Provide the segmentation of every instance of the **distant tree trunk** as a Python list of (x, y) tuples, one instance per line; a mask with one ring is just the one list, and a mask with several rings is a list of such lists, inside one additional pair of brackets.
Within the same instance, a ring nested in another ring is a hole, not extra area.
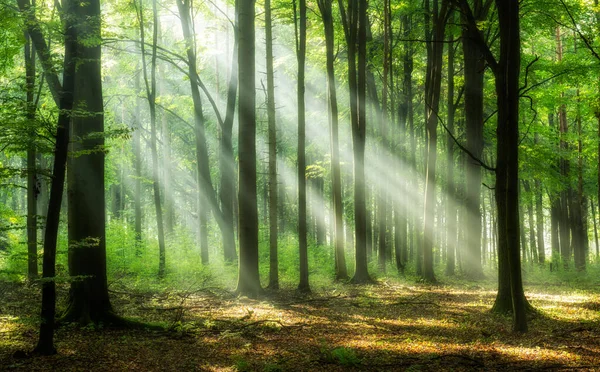
[(596, 250), (596, 260), (597, 262), (599, 258), (600, 260), (600, 247), (598, 235), (598, 229), (597, 225), (596, 214), (593, 200), (590, 200), (592, 216), (592, 218), (594, 229), (594, 234)]
[(296, 8), (296, 0), (293, 0), (295, 28), (296, 32), (296, 52), (298, 64), (297, 92), (298, 106), (298, 140), (297, 157), (298, 167), (297, 171), (298, 193), (298, 231), (300, 267), (300, 277), (298, 289), (302, 292), (310, 292), (308, 266), (307, 231), (307, 216), (306, 209), (307, 205), (306, 194), (306, 160), (305, 149), (306, 145), (305, 126), (305, 83), (304, 79), (305, 73), (306, 43), (306, 0), (299, 0), (299, 8), (297, 13)]
[[(426, 143), (427, 148), (426, 157), (426, 175), (422, 247), (423, 259), (423, 270), (422, 275), (423, 279), (429, 282), (436, 282), (433, 267), (434, 224), (435, 210), (435, 184), (437, 156), (437, 131), (442, 71), (443, 43), (448, 10), (448, 2), (443, 0), (440, 5), (438, 0), (434, 0), (431, 9), (429, 0), (425, 0), (425, 15), (427, 50), (427, 69), (425, 87), (426, 123), (427, 134)], [(430, 31), (431, 24), (434, 28)]]
[(402, 272), (411, 255), (412, 258), (414, 232), (412, 232), (415, 224), (415, 215), (409, 205), (409, 200), (408, 191), (412, 189), (416, 189), (416, 144), (414, 134), (414, 114), (412, 80), (414, 48), (411, 41), (409, 41), (412, 27), (412, 17), (410, 14), (402, 15), (401, 21), (403, 32), (404, 44), (402, 61), (403, 65), (402, 90), (399, 111), (399, 121), (402, 138), (401, 142), (404, 146), (404, 155), (407, 160), (407, 165), (405, 173), (406, 178), (403, 183), (405, 189), (403, 195), (404, 195), (399, 214), (399, 232), (395, 235), (398, 237), (400, 250), (399, 255), (401, 259), (402, 267), (398, 267)]
[[(136, 96), (135, 114), (135, 128), (133, 132), (133, 146), (135, 176), (134, 185), (134, 216), (136, 247), (136, 255), (140, 255), (142, 236), (142, 204), (141, 200), (142, 186), (141, 182), (142, 174), (141, 141), (141, 128), (142, 126), (140, 100)], [(140, 73), (136, 71), (135, 84), (135, 91), (136, 95), (140, 93)]]
[[(559, 235), (560, 233), (560, 250), (561, 260), (565, 268), (568, 268), (571, 257), (571, 250), (570, 233), (569, 229), (570, 221), (569, 209), (571, 190), (569, 183), (570, 163), (565, 157), (568, 150), (568, 144), (566, 140), (568, 128), (566, 105), (562, 104), (559, 108), (559, 125), (560, 147), (560, 173), (564, 187), (560, 194)], [(557, 53), (557, 58), (558, 62), (562, 62), (563, 52), (562, 38), (560, 26), (557, 26), (556, 31)], [(564, 97), (564, 93), (561, 93), (561, 97)]]
[[(538, 260), (539, 264), (544, 265), (546, 258), (545, 253), (544, 230), (543, 198), (543, 193), (542, 188), (541, 181), (537, 180), (535, 182), (535, 200), (536, 222), (537, 241), (538, 249)], [(539, 142), (538, 135), (536, 132), (534, 139), (536, 144)]]
[(26, 117), (28, 121), (28, 125), (27, 166), (27, 236), (28, 258), (28, 280), (36, 279), (38, 275), (37, 240), (37, 200), (40, 185), (37, 184), (36, 145), (36, 108), (34, 98), (36, 68), (35, 63), (35, 49), (31, 42), (28, 33), (25, 31), (24, 60), (25, 60), (26, 80)]
[(335, 255), (335, 275), (337, 280), (346, 280), (348, 278), (344, 248), (343, 211), (342, 188), (340, 163), (338, 129), (338, 113), (336, 83), (334, 65), (334, 30), (332, 8), (332, 0), (319, 0), (318, 3), (323, 21), (326, 47), (326, 58), (328, 93), (328, 115), (330, 127), (331, 165), (331, 180), (333, 212), (333, 227), (332, 232)]
[(578, 141), (577, 188), (572, 194), (570, 209), (572, 212), (571, 220), (572, 228), (572, 250), (574, 254), (574, 258), (575, 268), (579, 271), (584, 271), (586, 270), (589, 241), (587, 234), (587, 199), (583, 192), (583, 154), (582, 130), (581, 128), (582, 122), (580, 110), (580, 98), (579, 89), (577, 89), (577, 113), (576, 118)]
[[(466, 146), (475, 157), (481, 159), (483, 148), (483, 137), (484, 117), (483, 106), (485, 61), (482, 56), (482, 52), (476, 42), (477, 37), (470, 32), (480, 32), (464, 28), (462, 38), (464, 61), (464, 85), (465, 119), (467, 139)], [(466, 240), (465, 272), (472, 279), (481, 279), (483, 275), (481, 260), (481, 187), (482, 178), (480, 165), (469, 159), (466, 164), (466, 190), (467, 224), (469, 228), (465, 230)], [(487, 17), (488, 11), (493, 2), (489, 0), (475, 0), (473, 5), (475, 18), (477, 22), (484, 21)]]
[[(447, 136), (446, 169), (447, 186), (446, 195), (446, 208), (445, 212), (446, 218), (446, 266), (445, 271), (446, 275), (451, 276), (455, 275), (455, 240), (451, 237), (456, 236), (457, 222), (457, 205), (455, 202), (456, 196), (454, 176), (454, 141), (450, 135)], [(449, 132), (454, 133), (454, 121), (456, 108), (454, 94), (455, 85), (454, 81), (455, 67), (455, 52), (453, 40), (454, 36), (451, 32), (448, 36), (448, 74), (447, 119), (447, 127)], [(451, 22), (455, 21), (454, 11), (451, 11)]]
[(226, 115), (222, 127), (220, 145), (220, 153), (219, 162), (221, 174), (220, 183), (220, 199), (223, 223), (221, 229), (223, 237), (223, 245), (225, 262), (234, 262), (238, 259), (235, 245), (234, 220), (235, 192), (235, 162), (233, 152), (232, 135), (238, 85), (238, 69), (237, 65), (238, 53), (238, 33), (237, 6), (236, 11), (234, 33), (234, 46), (232, 56), (231, 68), (227, 92)]
[(259, 274), (258, 245), (257, 185), (256, 166), (256, 118), (255, 105), (256, 101), (255, 84), (255, 0), (236, 0), (236, 6), (238, 13), (238, 65), (239, 87), (239, 133), (238, 137), (239, 169), (239, 189), (238, 193), (239, 211), (239, 238), (240, 244), (239, 273), (237, 287), (237, 293), (251, 297), (257, 297), (262, 291)]
[[(387, 58), (390, 52), (390, 35), (389, 31), (391, 19), (391, 14), (389, 14), (389, 7), (388, 0), (384, 0), (384, 21), (383, 28), (384, 32), (383, 65), (381, 108), (380, 133), (382, 140), (381, 146), (383, 155), (389, 147), (388, 140), (388, 99), (390, 64), (391, 61)], [(379, 189), (378, 211), (379, 243), (378, 249), (379, 251), (379, 267), (384, 273), (386, 270), (386, 262), (387, 248), (386, 244), (387, 224), (387, 206), (388, 202), (387, 185), (383, 185)]]
[[(65, 27), (65, 47), (63, 69), (63, 84), (60, 96), (59, 113), (54, 154), (54, 160), (50, 198), (45, 231), (43, 264), (42, 301), (40, 331), (38, 343), (34, 351), (43, 355), (51, 355), (56, 353), (53, 340), (54, 335), (56, 306), (56, 288), (55, 275), (56, 251), (61, 207), (65, 181), (66, 165), (69, 142), (69, 127), (74, 98), (75, 80), (77, 53), (77, 29), (72, 25), (73, 19), (72, 17), (67, 20)], [(72, 15), (75, 10), (75, 1), (68, 1), (63, 4), (68, 15)]]
[(524, 190), (528, 195), (526, 204), (529, 229), (529, 251), (531, 255), (530, 260), (532, 264), (535, 262), (539, 262), (538, 256), (538, 252), (536, 244), (536, 239), (534, 219), (534, 215), (533, 208), (534, 210), (533, 201), (534, 197), (533, 192), (530, 185), (528, 181), (523, 180), (523, 184)]
[(142, 62), (142, 68), (146, 90), (146, 94), (149, 106), (150, 118), (150, 140), (152, 163), (153, 193), (157, 225), (157, 230), (159, 250), (159, 257), (158, 278), (164, 277), (166, 264), (165, 249), (164, 228), (162, 206), (160, 192), (159, 172), (157, 142), (156, 113), (156, 62), (157, 56), (158, 26), (158, 17), (156, 0), (152, 1), (153, 26), (151, 59), (149, 75), (146, 65), (146, 56), (144, 14), (141, 0), (138, 9), (138, 15), (140, 26), (140, 30)]
[(277, 132), (276, 125), (275, 94), (273, 60), (273, 46), (272, 23), (271, 0), (265, 0), (265, 24), (266, 58), (267, 90), (268, 139), (269, 153), (269, 196), (269, 250), (270, 254), (269, 267), (269, 283), (268, 287), (272, 289), (279, 289), (278, 260), (278, 249), (277, 245), (278, 241), (277, 208), (278, 204), (277, 165)]
[[(171, 170), (172, 166), (171, 161), (171, 135), (167, 118), (166, 112), (161, 112), (161, 125), (163, 149), (163, 155), (161, 167), (163, 172), (163, 187), (164, 193), (163, 197), (164, 203), (164, 221), (165, 233), (168, 235), (173, 233), (174, 227), (174, 205), (173, 192), (171, 182), (172, 175)], [(158, 88), (159, 94), (165, 94), (163, 83), (165, 80), (164, 68), (160, 64), (158, 70), (159, 71)], [(158, 40), (162, 40), (161, 34)]]
[[(353, 149), (354, 187), (355, 251), (355, 274), (351, 281), (357, 284), (371, 282), (367, 264), (367, 226), (368, 222), (366, 208), (364, 174), (364, 163), (366, 107), (366, 60), (367, 0), (352, 0), (348, 2), (348, 8), (346, 9), (342, 0), (338, 0), (347, 47), (348, 61), (348, 81), (350, 96), (350, 106)], [(358, 55), (359, 60), (357, 69), (356, 59)]]
[(101, 42), (90, 43), (89, 40), (100, 40), (100, 24), (101, 14), (99, 0), (91, 0), (84, 3), (76, 3), (76, 20), (77, 35), (85, 35), (84, 39), (78, 40), (77, 53), (78, 59), (74, 92), (75, 99), (74, 108), (83, 112), (71, 116), (71, 136), (75, 139), (72, 143), (71, 156), (68, 160), (68, 202), (69, 276), (82, 279), (71, 282), (68, 307), (62, 320), (69, 321), (77, 321), (83, 324), (91, 322), (115, 322), (118, 318), (113, 314), (108, 294), (106, 263), (105, 214), (105, 180), (104, 173), (105, 153), (97, 149), (104, 149), (104, 124), (101, 67)]

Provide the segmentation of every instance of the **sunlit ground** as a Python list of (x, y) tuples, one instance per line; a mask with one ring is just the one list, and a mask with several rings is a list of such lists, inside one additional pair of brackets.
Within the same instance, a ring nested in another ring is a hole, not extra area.
[(18, 360), (10, 356), (18, 349), (30, 349), (36, 341), (37, 298), (23, 295), (31, 289), (16, 285), (8, 286), (0, 310), (0, 366), (18, 370), (128, 370), (287, 371), (406, 370), (463, 370), (570, 369), (593, 370), (600, 367), (600, 296), (595, 289), (576, 290), (558, 286), (529, 286), (527, 295), (532, 305), (541, 312), (530, 319), (530, 332), (524, 335), (512, 334), (510, 319), (488, 312), (496, 296), (491, 282), (478, 286), (459, 284), (431, 287), (391, 278), (382, 278), (378, 285), (360, 287), (333, 283), (328, 291), (319, 290), (309, 297), (299, 297), (291, 288), (268, 294), (260, 300), (239, 298), (219, 287), (199, 286), (186, 290), (154, 292), (135, 291), (125, 285), (116, 285), (112, 292), (114, 307), (123, 315), (170, 326), (171, 332), (61, 328), (57, 336), (58, 356)]

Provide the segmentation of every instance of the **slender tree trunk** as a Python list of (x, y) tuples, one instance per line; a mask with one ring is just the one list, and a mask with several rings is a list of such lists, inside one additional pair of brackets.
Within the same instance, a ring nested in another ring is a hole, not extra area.
[(157, 56), (158, 26), (158, 17), (156, 0), (152, 0), (153, 25), (151, 58), (149, 74), (146, 63), (147, 54), (145, 44), (144, 13), (141, 1), (138, 10), (138, 15), (140, 23), (140, 31), (144, 82), (146, 89), (146, 94), (149, 106), (150, 120), (150, 142), (152, 162), (152, 180), (154, 201), (157, 225), (157, 230), (159, 250), (159, 258), (158, 277), (163, 278), (165, 274), (166, 260), (163, 215), (161, 199), (161, 189), (159, 179), (156, 118), (156, 62)]
[[(436, 282), (433, 267), (434, 224), (435, 210), (435, 184), (437, 156), (437, 128), (441, 87), (443, 47), (445, 28), (447, 17), (448, 3), (444, 0), (439, 4), (438, 0), (433, 0), (432, 7), (429, 6), (429, 0), (425, 0), (425, 14), (427, 49), (427, 70), (425, 86), (426, 122), (427, 137), (426, 142), (426, 171), (425, 194), (422, 249), (423, 257), (423, 270), (422, 275), (423, 279), (429, 282)], [(429, 24), (433, 25), (433, 30), (429, 31)]]
[(332, 232), (335, 255), (335, 274), (337, 280), (344, 280), (348, 279), (344, 247), (342, 184), (341, 177), (338, 131), (338, 112), (336, 82), (334, 66), (334, 30), (332, 8), (332, 0), (319, 0), (318, 3), (323, 21), (326, 46), (326, 58), (328, 93), (328, 115), (330, 127), (331, 165), (331, 180), (333, 212), (333, 227)]
[[(481, 159), (483, 148), (484, 107), (483, 100), (485, 61), (482, 57), (482, 52), (476, 42), (477, 36), (470, 33), (479, 31), (474, 31), (468, 28), (463, 28), (462, 40), (464, 61), (464, 86), (465, 118), (467, 141), (467, 147), (475, 157)], [(481, 166), (469, 158), (466, 164), (466, 192), (467, 224), (469, 228), (465, 230), (466, 239), (465, 272), (472, 279), (479, 279), (483, 277), (481, 250), (481, 185), (482, 179)], [(488, 0), (474, 0), (474, 16), (477, 21), (484, 21), (487, 17), (488, 10), (492, 2)]]
[[(141, 116), (141, 106), (139, 98), (136, 97), (135, 116), (135, 124), (136, 128), (133, 132), (133, 146), (135, 175), (134, 186), (134, 203), (136, 252), (137, 256), (141, 255), (142, 231), (142, 203), (141, 199), (142, 191), (142, 185), (141, 181), (142, 177), (141, 137), (141, 129), (142, 125)], [(135, 80), (135, 88), (136, 96), (140, 91), (140, 72), (137, 70)]]
[(306, 158), (305, 149), (306, 145), (305, 126), (305, 83), (304, 79), (305, 73), (306, 43), (306, 0), (299, 0), (298, 13), (296, 10), (296, 1), (294, 0), (294, 15), (296, 35), (296, 52), (298, 64), (297, 94), (298, 106), (298, 142), (297, 155), (298, 167), (297, 171), (298, 189), (298, 231), (300, 267), (300, 277), (298, 289), (302, 292), (310, 292), (308, 268), (307, 227), (307, 215), (306, 210), (307, 206), (306, 193)]
[[(77, 58), (77, 30), (73, 25), (73, 20), (71, 16), (65, 25), (65, 50), (63, 67), (63, 84), (60, 96), (59, 114), (54, 153), (53, 175), (44, 241), (42, 299), (40, 333), (38, 343), (34, 351), (43, 355), (50, 355), (56, 353), (53, 340), (54, 336), (56, 305), (56, 294), (55, 269), (57, 241), (61, 207), (65, 181), (66, 165), (69, 142), (69, 127), (74, 98), (76, 64)], [(68, 1), (64, 3), (67, 14), (72, 15), (75, 10), (75, 1)]]
[[(543, 195), (541, 181), (537, 180), (535, 182), (535, 202), (536, 224), (537, 239), (538, 251), (538, 260), (539, 264), (544, 265), (546, 258), (545, 252), (544, 229), (544, 224), (543, 201)], [(539, 143), (538, 135), (536, 132), (535, 137), (535, 143)]]
[(592, 216), (592, 218), (594, 229), (594, 234), (596, 250), (596, 260), (597, 262), (600, 258), (600, 247), (598, 235), (598, 230), (595, 210), (593, 200), (590, 200)]
[[(30, 40), (29, 34), (25, 31), (25, 38), (24, 53), (26, 76), (26, 116), (28, 121), (28, 125), (27, 166), (27, 236), (28, 258), (28, 280), (36, 279), (38, 275), (37, 240), (37, 200), (40, 185), (37, 184), (36, 145), (36, 108), (34, 100), (35, 80), (36, 69), (35, 62), (35, 49)], [(35, 0), (33, 5), (35, 8)]]
[(276, 125), (275, 94), (273, 60), (273, 47), (272, 24), (271, 0), (265, 0), (265, 27), (266, 49), (267, 96), (268, 133), (269, 159), (269, 204), (269, 250), (270, 254), (269, 267), (269, 283), (268, 287), (272, 289), (279, 289), (278, 260), (278, 249), (277, 245), (278, 241), (277, 208), (278, 204), (277, 167), (277, 132)]
[[(451, 237), (456, 236), (457, 222), (457, 206), (455, 202), (456, 196), (454, 176), (454, 142), (450, 135), (447, 136), (446, 169), (447, 186), (446, 195), (446, 208), (445, 212), (446, 218), (446, 266), (445, 271), (446, 275), (451, 276), (455, 275), (455, 241)], [(456, 108), (454, 94), (455, 85), (454, 81), (455, 67), (455, 48), (453, 40), (454, 36), (451, 32), (448, 36), (449, 43), (447, 44), (448, 52), (448, 74), (447, 119), (447, 127), (449, 132), (454, 133), (454, 121)], [(454, 13), (452, 10), (451, 22), (455, 21)]]
[(226, 115), (222, 127), (220, 145), (220, 153), (219, 162), (221, 174), (220, 183), (220, 199), (222, 215), (222, 225), (221, 230), (223, 237), (223, 245), (225, 262), (235, 262), (237, 258), (235, 243), (234, 223), (235, 191), (235, 164), (232, 139), (238, 83), (238, 69), (237, 65), (238, 53), (238, 33), (237, 7), (236, 10), (234, 36), (234, 46), (232, 56), (230, 73), (227, 92)]

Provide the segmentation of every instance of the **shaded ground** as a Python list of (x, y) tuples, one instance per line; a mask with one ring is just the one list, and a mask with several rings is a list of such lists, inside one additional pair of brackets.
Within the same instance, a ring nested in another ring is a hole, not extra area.
[(57, 355), (49, 357), (15, 358), (16, 350), (29, 350), (35, 345), (37, 334), (38, 291), (19, 284), (0, 282), (0, 370), (33, 371), (120, 371), (127, 370), (150, 371), (349, 371), (530, 370), (600, 370), (600, 296), (593, 291), (568, 292), (567, 288), (542, 288), (528, 292), (527, 296), (540, 313), (530, 321), (530, 332), (525, 335), (511, 334), (509, 319), (488, 313), (496, 293), (477, 287), (403, 285), (393, 282), (369, 286), (340, 285), (334, 292), (321, 292), (302, 298), (292, 290), (269, 293), (261, 300), (239, 298), (219, 288), (206, 288), (181, 292), (144, 293), (113, 286), (112, 297), (115, 308), (121, 315), (164, 324), (171, 331), (122, 330), (67, 326), (60, 328), (56, 337)]

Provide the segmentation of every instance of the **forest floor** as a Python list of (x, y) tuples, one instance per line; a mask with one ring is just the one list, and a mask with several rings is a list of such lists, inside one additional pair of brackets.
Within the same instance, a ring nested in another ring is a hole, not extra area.
[[(60, 327), (56, 335), (57, 355), (46, 357), (27, 357), (18, 350), (30, 351), (37, 341), (39, 292), (22, 284), (0, 281), (0, 370), (31, 371), (193, 371), (409, 371), (580, 370), (600, 370), (600, 287), (583, 290), (545, 284), (527, 285), (527, 297), (539, 313), (531, 317), (528, 334), (512, 334), (510, 318), (490, 313), (495, 296), (492, 286), (485, 287), (461, 284), (434, 286), (390, 280), (367, 286), (337, 285), (334, 291), (317, 290), (311, 295), (303, 296), (290, 289), (269, 293), (259, 300), (240, 298), (221, 288), (196, 288), (185, 291), (146, 292), (133, 290), (122, 285), (111, 285), (112, 305), (121, 316), (164, 325), (165, 331), (69, 326)], [(61, 286), (59, 293), (64, 299), (66, 288)]]

